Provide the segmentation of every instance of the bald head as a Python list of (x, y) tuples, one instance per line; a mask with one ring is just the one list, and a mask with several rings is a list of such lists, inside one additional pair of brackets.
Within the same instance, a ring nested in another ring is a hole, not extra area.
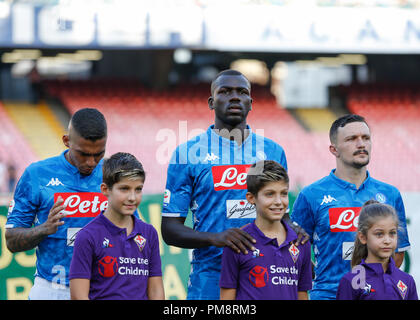
[(213, 96), (215, 88), (217, 87), (218, 82), (222, 76), (242, 76), (248, 83), (249, 84), (248, 87), (249, 91), (251, 88), (251, 86), (248, 79), (240, 72), (232, 69), (228, 69), (219, 73), (212, 82), (211, 85), (211, 95)]

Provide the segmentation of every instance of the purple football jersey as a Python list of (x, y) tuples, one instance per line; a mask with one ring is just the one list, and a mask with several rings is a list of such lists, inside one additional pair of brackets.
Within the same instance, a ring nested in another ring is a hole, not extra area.
[(416, 285), (412, 276), (402, 271), (396, 267), (394, 260), (391, 258), (387, 269), (385, 273), (381, 263), (367, 263), (364, 261), (359, 265), (354, 267), (352, 271), (344, 275), (339, 284), (337, 292), (337, 300), (418, 300)]
[(149, 277), (162, 276), (158, 237), (157, 233), (154, 227), (134, 217), (134, 226), (132, 232), (127, 236), (126, 230), (116, 226), (102, 214), (101, 214), (80, 230), (76, 237), (73, 256), (70, 267), (70, 280), (75, 278), (90, 279), (89, 299), (136, 300), (147, 300), (147, 286)]
[(297, 237), (296, 233), (285, 223), (282, 224), (286, 227), (287, 234), (285, 241), (279, 245), (276, 239), (266, 237), (260, 229), (256, 226), (254, 222), (243, 227), (243, 230), (247, 232), (256, 239), (256, 250), (247, 254), (237, 253), (228, 247), (224, 248), (222, 259), (222, 266), (220, 282), (220, 287), (225, 288), (236, 288), (236, 300), (296, 300), (298, 291), (306, 291), (312, 289), (311, 252), (310, 242), (297, 246), (293, 244)]

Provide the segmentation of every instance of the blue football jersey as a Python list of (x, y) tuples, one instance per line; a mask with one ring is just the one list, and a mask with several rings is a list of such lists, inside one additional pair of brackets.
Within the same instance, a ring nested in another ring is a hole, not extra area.
[(310, 240), (313, 245), (313, 249), (315, 261), (315, 276), (313, 288), (309, 297), (314, 300), (335, 299), (339, 281), (345, 274), (351, 270), (351, 260), (357, 228), (358, 216), (362, 206), (367, 201), (373, 199), (393, 206), (398, 214), (401, 229), (398, 233), (398, 252), (409, 250), (410, 245), (407, 231), (404, 205), (399, 191), (393, 186), (374, 179), (367, 172), (367, 178), (358, 189), (353, 184), (338, 178), (334, 173), (335, 169), (327, 176), (302, 189), (294, 204), (291, 218), (304, 228), (310, 236)]
[(66, 150), (61, 155), (43, 160), (29, 165), (24, 172), (17, 185), (9, 211), (6, 228), (15, 228), (22, 227), (26, 228), (35, 227), (45, 222), (54, 203), (59, 195), (63, 197), (67, 215), (63, 220), (65, 225), (60, 226), (57, 232), (46, 237), (36, 248), (36, 275), (55, 283), (68, 285), (69, 268), (73, 252), (73, 243), (77, 232), (85, 225), (107, 207), (107, 198), (100, 193), (100, 185), (102, 181), (102, 159), (90, 176), (81, 175), (76, 167), (69, 163), (65, 157)]
[[(166, 189), (164, 196), (162, 215), (166, 217), (187, 217), (190, 208), (193, 216), (193, 229), (202, 232), (221, 232), (230, 228), (238, 228), (253, 221), (256, 216), (256, 208), (246, 200), (247, 187), (246, 182), (247, 170), (253, 163), (264, 159), (277, 161), (287, 169), (286, 157), (283, 148), (273, 141), (255, 133), (248, 127), (250, 134), (240, 146), (234, 141), (225, 138), (214, 132), (214, 124), (208, 130), (183, 144), (179, 145), (173, 154), (168, 168)], [(223, 248), (210, 246), (193, 250), (191, 270), (188, 292), (188, 299), (219, 299), (219, 281)]]

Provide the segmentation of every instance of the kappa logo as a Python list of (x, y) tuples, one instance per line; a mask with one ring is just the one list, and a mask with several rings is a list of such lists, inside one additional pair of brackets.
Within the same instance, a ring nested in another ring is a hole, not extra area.
[(210, 155), (208, 152), (204, 160), (205, 161), (212, 161), (220, 159), (220, 157), (216, 155), (212, 152)]
[(57, 178), (51, 178), (51, 179), (46, 186), (64, 186), (64, 184)]
[(326, 196), (328, 195), (324, 195), (323, 202), (322, 200), (321, 205), (330, 203), (334, 201), (338, 201), (335, 198), (330, 195)]

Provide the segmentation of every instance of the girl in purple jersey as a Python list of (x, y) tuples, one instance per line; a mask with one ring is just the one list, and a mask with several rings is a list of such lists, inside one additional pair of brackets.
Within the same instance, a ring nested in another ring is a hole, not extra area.
[(354, 246), (353, 254), (351, 263), (352, 267), (352, 271), (346, 274), (341, 280), (337, 292), (337, 300), (418, 300), (415, 282), (412, 276), (398, 269), (395, 264), (393, 257), (397, 246), (397, 232), (399, 225), (398, 217), (393, 207), (373, 200), (368, 200), (364, 205), (359, 216), (358, 231)]

